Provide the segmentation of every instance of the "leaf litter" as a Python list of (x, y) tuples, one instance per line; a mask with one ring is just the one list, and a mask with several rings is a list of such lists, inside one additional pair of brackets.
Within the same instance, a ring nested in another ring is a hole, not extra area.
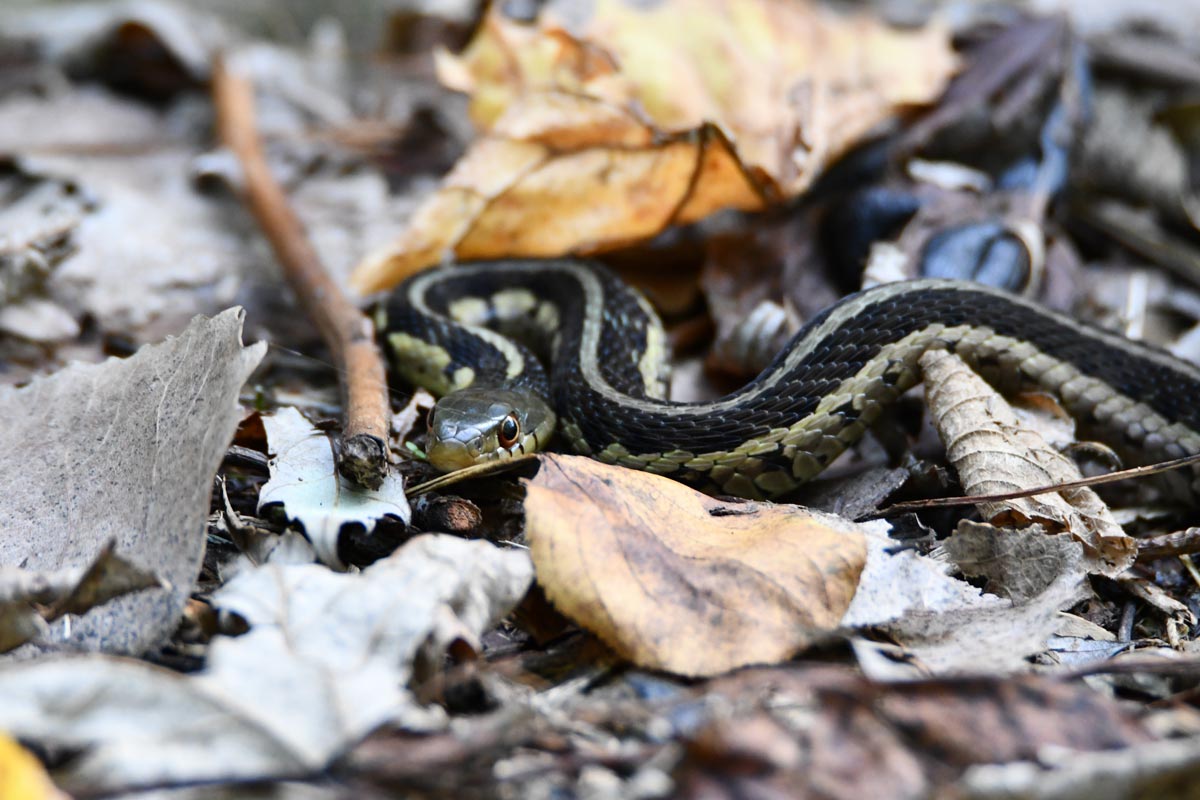
[(457, 641), (477, 650), (479, 637), (523, 596), (533, 573), (526, 555), (519, 551), (498, 552), (493, 544), (427, 535), (413, 540), (394, 554), (357, 574), (339, 574), (314, 564), (263, 565), (240, 573), (211, 598), (216, 609), (250, 627), (240, 636), (217, 636), (209, 650), (207, 668), (191, 677), (143, 662), (97, 656), (65, 658), (0, 665), (0, 727), (22, 738), (85, 753), (55, 777), (67, 790), (118, 791), (162, 784), (305, 776), (323, 771), (335, 756), (385, 721), (423, 730), (445, 724), (443, 715), (415, 704), (405, 687), (421, 669), (430, 670)]
[[(94, 491), (117, 500), (91, 513), (107, 523), (146, 513), (129, 549), (84, 521), (88, 553), (60, 565), (37, 530), (1, 559), (0, 635), (32, 636), (55, 652), (0, 664), (0, 727), (31, 745), (57, 784), (80, 795), (200, 782), (268, 781), (268, 789), (473, 796), (931, 796), (1056, 795), (1070, 785), (1092, 794), (1153, 792), (1195, 768), (1197, 719), (1186, 690), (1194, 677), (1192, 523), (1153, 491), (1104, 492), (1131, 535), (1155, 534), (1141, 557), (1102, 506), (1020, 504), (858, 525), (789, 507), (720, 502), (652, 477), (550, 455), (522, 486), (494, 477), (457, 484), (465, 498), (430, 495), (412, 517), (401, 550), (344, 563), (356, 535), (293, 478), (331, 478), (329, 437), (287, 409), (293, 433), (228, 453), (200, 567), (209, 479), (241, 413), (233, 404), (250, 364), (235, 348), (216, 375), (228, 416), (168, 443), (173, 465), (188, 464), (186, 498), (110, 457)], [(1148, 141), (1174, 161), (1165, 182), (1139, 168), (1134, 186), (1073, 184), (1071, 203), (1059, 203), (1047, 179), (1085, 122), (1069, 112), (1078, 41), (1063, 20), (882, 24), (868, 7), (846, 17), (814, 4), (679, 1), (651, 6), (551, 3), (523, 21), (512, 3), (487, 9), (466, 46), (444, 19), (416, 13), (386, 28), (405, 43), (384, 42), (369, 64), (335, 32), (364, 27), (343, 16), (290, 46), (262, 43), (167, 5), (94, 7), (86, 25), (61, 25), (54, 9), (20, 31), (53, 55), (17, 54), (17, 88), (0, 93), (0, 142), (17, 157), (2, 177), (23, 232), (0, 251), (6, 306), (0, 310), (7, 383), (180, 330), (188, 317), (246, 299), (257, 332), (299, 349), (313, 338), (281, 295), (258, 239), (226, 191), (239, 180), (208, 147), (202, 87), (213, 51), (224, 49), (255, 78), (270, 155), (324, 259), (339, 276), (405, 228), (406, 251), (372, 257), (400, 273), (447, 257), (609, 251), (631, 280), (655, 269), (680, 350), (719, 329), (729, 373), (763, 357), (737, 338), (741, 328), (785, 334), (861, 281), (856, 257), (834, 259), (846, 272), (825, 273), (833, 249), (896, 255), (894, 272), (909, 277), (929, 267), (945, 230), (1000, 230), (971, 256), (980, 271), (992, 252), (1023, 252), (1032, 268), (1028, 291), (1060, 308), (1094, 294), (1094, 274), (1116, 287), (1110, 313), (1158, 335), (1195, 316), (1177, 282), (1153, 297), (1129, 267), (1130, 252), (1186, 281), (1195, 258), (1179, 193), (1182, 160), (1171, 136), (1187, 137), (1185, 68), (1148, 93), (1146, 62), (1131, 80), (1169, 113), (1102, 91), (1104, 120), (1137, 114), (1139, 143), (1089, 139), (1090, 164), (1117, 164)], [(1024, 424), (1004, 419), (996, 444), (943, 457), (906, 397), (881, 433), (810, 494), (845, 515), (875, 512), (888, 501), (1012, 479), (996, 465), (1031, 457)], [(826, 177), (829, 166), (917, 193), (919, 211), (859, 249), (858, 230), (827, 227), (842, 187)], [(61, 629), (104, 614), (147, 660), (62, 654)], [(178, 579), (119, 598), (101, 581), (90, 612), (68, 600), (112, 539), (117, 557), (143, 569), (131, 585)], [(1117, 30), (1088, 53), (1104, 70), (1126, 70), (1133, 49), (1145, 60), (1193, 52), (1141, 31), (1132, 50)], [(307, 410), (329, 405), (274, 363), (239, 399), (260, 408), (285, 395)], [(421, 145), (421, 125), (464, 132), (466, 104), (481, 133), (438, 187), (436, 174), (462, 142)], [(121, 604), (165, 593), (187, 602), (143, 637), (144, 615), (119, 616)], [(897, 156), (883, 178), (855, 158), (898, 133), (919, 157)], [(140, 430), (125, 431), (104, 394), (75, 392), (121, 434), (130, 456), (145, 458)], [(697, 251), (709, 253), (709, 318), (696, 300)], [(64, 434), (85, 463), (96, 418)], [(422, 433), (415, 401), (396, 421), (419, 451)], [(282, 486), (293, 524), (258, 511)], [(176, 555), (160, 555), (181, 520), (196, 533)], [(986, 410), (949, 424), (970, 428), (1002, 406), (970, 389)], [(1098, 231), (1079, 252), (1077, 231), (1100, 220), (1125, 220)], [(291, 463), (286, 438), (312, 445), (314, 459)], [(29, 83), (28, 65), (61, 72), (55, 84)], [(421, 530), (460, 531), (501, 543), (417, 535)], [(697, 372), (686, 391), (709, 397), (721, 391)], [(457, 104), (432, 84), (434, 64), (443, 83), (470, 96)], [(960, 62), (968, 69), (941, 102), (936, 97)], [(330, 572), (296, 531), (317, 536)], [(914, 106), (935, 102), (935, 111), (913, 127)], [(262, 466), (269, 451), (280, 456), (273, 479)], [(0, 742), (0, 765), (23, 763)], [(711, 212), (772, 208), (765, 216)], [(1049, 126), (1061, 106), (1068, 128)], [(1069, 431), (1051, 447), (1075, 446)]]

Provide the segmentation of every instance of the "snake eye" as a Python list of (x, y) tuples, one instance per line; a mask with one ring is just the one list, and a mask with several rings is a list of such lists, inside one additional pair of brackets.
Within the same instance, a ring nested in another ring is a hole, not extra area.
[(520, 434), (520, 427), (519, 422), (515, 414), (510, 414), (500, 422), (498, 430), (498, 441), (501, 446), (507, 449), (515, 445)]

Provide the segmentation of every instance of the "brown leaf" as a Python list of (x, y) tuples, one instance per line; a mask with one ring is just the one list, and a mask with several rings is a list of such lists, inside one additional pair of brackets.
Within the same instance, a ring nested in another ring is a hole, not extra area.
[(687, 738), (684, 759), (676, 770), (677, 796), (689, 798), (802, 797), (841, 798), (922, 798), (938, 794), (933, 788), (973, 766), (1022, 759), (1036, 760), (1050, 748), (1070, 749), (1072, 761), (1083, 753), (1152, 744), (1154, 737), (1134, 714), (1109, 697), (1083, 686), (1032, 676), (1002, 681), (989, 678), (917, 681), (882, 686), (842, 668), (790, 666), (786, 668), (748, 670), (708, 683), (701, 690), (707, 699), (722, 695), (727, 713), (715, 715)]
[(620, 654), (639, 665), (689, 675), (710, 675), (752, 663), (770, 663), (785, 659), (835, 628), (852, 599), (867, 554), (864, 538), (851, 522), (789, 506), (751, 503), (723, 503), (663, 477), (605, 465), (582, 457), (547, 455), (536, 477), (527, 481), (526, 530), (539, 581), (551, 602), (572, 619), (600, 636)]
[(475, 39), (459, 57), (439, 53), (438, 71), (444, 84), (472, 95), (471, 116), (484, 133), (418, 212), (400, 241), (361, 262), (351, 281), (361, 292), (379, 291), (452, 253), (458, 259), (596, 252), (651, 238), (668, 226), (689, 223), (723, 208), (754, 210), (804, 190), (821, 170), (902, 106), (933, 100), (957, 64), (944, 29), (933, 25), (921, 31), (895, 31), (868, 17), (835, 14), (814, 3), (773, 0), (671, 0), (651, 6), (603, 0), (584, 8), (572, 3), (551, 3), (532, 25), (506, 18), (501, 4), (492, 5)]
[(350, 280), (362, 293), (384, 289), (450, 254), (462, 260), (511, 256), (546, 257), (568, 253), (587, 254), (654, 237), (668, 226), (693, 222), (723, 208), (762, 210), (775, 195), (775, 187), (741, 165), (728, 139), (714, 126), (709, 125), (669, 138), (646, 128), (642, 145), (615, 144), (560, 151), (543, 144), (491, 136), (477, 141), (444, 180), (441, 188), (415, 214), (412, 223), (399, 240), (361, 263)]
[[(1038, 433), (1021, 425), (1006, 401), (956, 356), (940, 351), (929, 351), (920, 360), (925, 379), (926, 396), (932, 417), (967, 495), (999, 494), (1080, 480), (1081, 476), (1075, 464), (1049, 446)], [(1114, 576), (1125, 570), (1136, 558), (1136, 542), (1125, 534), (1100, 498), (1091, 489), (1083, 488), (1004, 501), (980, 504), (982, 515), (995, 525), (1019, 527), (1041, 524), (1050, 532), (1067, 531), (1083, 545), (1092, 571)]]

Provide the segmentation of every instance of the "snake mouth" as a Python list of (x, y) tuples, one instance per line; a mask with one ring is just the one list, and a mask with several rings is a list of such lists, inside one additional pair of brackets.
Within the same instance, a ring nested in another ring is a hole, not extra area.
[(459, 438), (442, 439), (430, 445), (427, 452), (428, 461), (438, 470), (444, 472), (450, 472), (472, 466), (480, 461), (482, 435), (478, 435), (466, 441)]

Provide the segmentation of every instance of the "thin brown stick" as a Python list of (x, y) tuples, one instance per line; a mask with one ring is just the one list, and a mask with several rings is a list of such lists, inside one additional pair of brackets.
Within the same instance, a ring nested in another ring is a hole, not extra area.
[(283, 190), (270, 171), (256, 124), (253, 90), (248, 81), (232, 73), (219, 57), (213, 67), (212, 90), (220, 139), (237, 157), (242, 168), (244, 199), (270, 243), (286, 277), (301, 305), (327, 344), (340, 371), (345, 413), (342, 447), (339, 456), (339, 470), (345, 477), (370, 488), (378, 488), (386, 474), (389, 409), (384, 365), (374, 338), (373, 325), (348, 299), (324, 269), (300, 221), (292, 209)]
[(1200, 553), (1200, 528), (1192, 527), (1184, 530), (1138, 540), (1137, 560), (1141, 562), (1162, 558)]
[(1164, 472), (1200, 463), (1200, 453), (1171, 460), (1064, 483), (1010, 492), (987, 495), (929, 499), (900, 502), (866, 516), (860, 519), (875, 519), (928, 508), (972, 505), (984, 502), (995, 502), (1122, 481)]

